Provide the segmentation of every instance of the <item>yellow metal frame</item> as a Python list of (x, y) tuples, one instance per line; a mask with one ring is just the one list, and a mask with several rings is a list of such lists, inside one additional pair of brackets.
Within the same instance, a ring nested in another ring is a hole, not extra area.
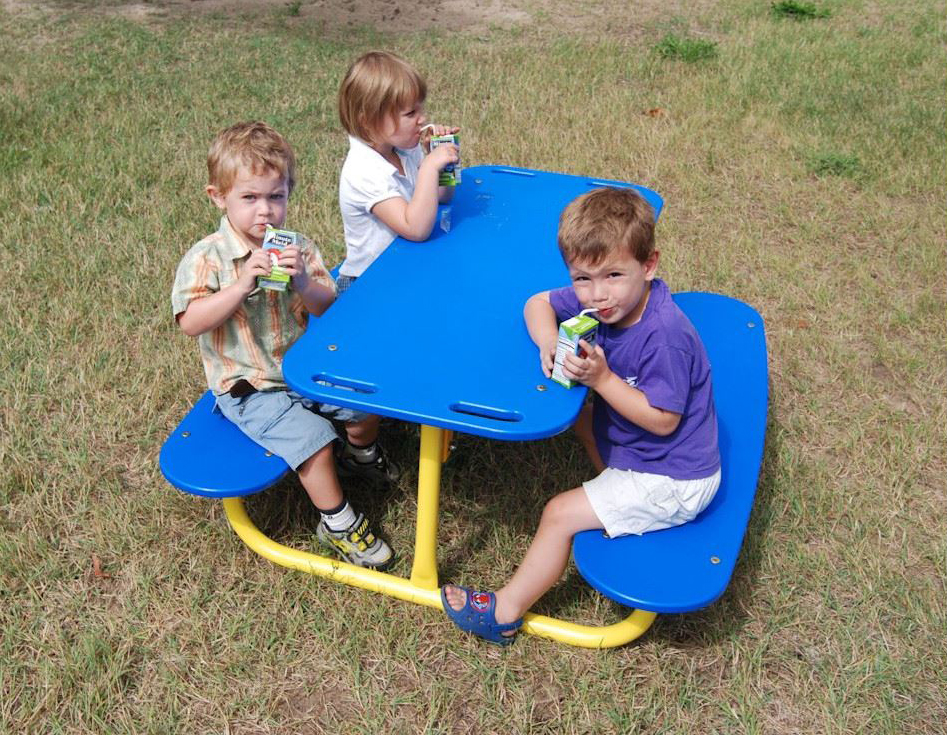
[[(436, 557), (436, 547), (441, 466), (450, 442), (450, 431), (422, 425), (418, 488), (418, 507), (414, 557), (410, 579), (385, 573), (287, 547), (268, 538), (254, 525), (247, 514), (241, 498), (225, 498), (223, 502), (227, 518), (237, 534), (249, 548), (274, 563), (415, 603), (441, 609)], [(649, 628), (656, 616), (654, 612), (635, 609), (626, 619), (608, 626), (586, 626), (532, 613), (525, 614), (522, 631), (576, 646), (591, 648), (607, 648), (623, 645), (639, 637)]]

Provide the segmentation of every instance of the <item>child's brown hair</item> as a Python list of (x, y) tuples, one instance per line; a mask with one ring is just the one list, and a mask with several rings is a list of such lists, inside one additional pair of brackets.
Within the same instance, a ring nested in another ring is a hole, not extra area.
[(338, 99), (339, 116), (342, 126), (349, 134), (370, 143), (386, 118), (425, 100), (427, 92), (426, 80), (406, 61), (391, 52), (373, 51), (360, 56), (350, 67), (341, 84)]
[(208, 183), (213, 186), (222, 194), (229, 192), (241, 167), (253, 173), (263, 173), (270, 168), (286, 178), (291, 193), (295, 183), (295, 155), (292, 148), (285, 138), (265, 122), (252, 121), (238, 123), (223, 130), (216, 136), (209, 148), (207, 161)]
[(654, 211), (644, 198), (633, 189), (609, 187), (593, 190), (576, 198), (562, 212), (559, 223), (558, 240), (560, 251), (566, 263), (579, 262), (597, 265), (616, 249), (625, 251), (641, 263), (645, 262), (655, 249), (654, 230)]

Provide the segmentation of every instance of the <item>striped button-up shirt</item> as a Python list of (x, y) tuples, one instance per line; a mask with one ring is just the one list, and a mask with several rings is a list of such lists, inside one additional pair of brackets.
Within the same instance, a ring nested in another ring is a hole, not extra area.
[[(240, 379), (245, 379), (258, 390), (286, 389), (281, 367), (284, 354), (306, 329), (307, 311), (300, 297), (292, 290), (281, 292), (256, 288), (231, 316), (218, 327), (198, 336), (198, 344), (209, 387), (218, 394), (226, 392)], [(215, 293), (237, 281), (251, 254), (251, 248), (232, 228), (227, 217), (222, 216), (219, 231), (194, 244), (179, 263), (172, 291), (172, 306), (175, 317), (184, 312), (192, 301)], [(301, 236), (298, 245), (309, 277), (335, 290), (335, 285), (315, 244)]]

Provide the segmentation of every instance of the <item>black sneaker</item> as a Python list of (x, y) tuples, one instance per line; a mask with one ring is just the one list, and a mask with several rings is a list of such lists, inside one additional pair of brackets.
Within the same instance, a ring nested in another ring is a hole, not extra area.
[(317, 536), (320, 542), (340, 555), (347, 561), (357, 566), (381, 570), (387, 569), (394, 557), (392, 549), (386, 542), (375, 535), (366, 517), (360, 512), (350, 527), (342, 531), (332, 530), (321, 518), (317, 528)]
[(356, 476), (377, 482), (386, 483), (396, 483), (400, 477), (400, 468), (387, 455), (380, 444), (376, 444), (375, 459), (367, 462), (360, 462), (353, 456), (345, 452), (345, 444), (338, 452), (336, 458), (340, 476)]

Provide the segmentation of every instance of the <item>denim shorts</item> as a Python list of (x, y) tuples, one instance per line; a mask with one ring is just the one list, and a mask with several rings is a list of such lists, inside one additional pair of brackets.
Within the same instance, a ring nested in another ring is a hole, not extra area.
[(353, 409), (317, 403), (289, 390), (257, 391), (236, 399), (228, 393), (216, 395), (216, 408), (245, 434), (267, 450), (280, 457), (294, 470), (324, 447), (338, 438), (332, 420), (346, 423), (362, 421), (370, 415)]
[(337, 290), (337, 294), (341, 294), (350, 288), (353, 283), (357, 280), (357, 276), (340, 275), (336, 280)]
[(709, 477), (691, 480), (678, 480), (662, 475), (607, 467), (599, 476), (583, 484), (588, 500), (609, 537), (633, 534), (640, 534), (683, 524), (694, 519), (712, 500), (720, 484), (721, 474), (720, 470)]

